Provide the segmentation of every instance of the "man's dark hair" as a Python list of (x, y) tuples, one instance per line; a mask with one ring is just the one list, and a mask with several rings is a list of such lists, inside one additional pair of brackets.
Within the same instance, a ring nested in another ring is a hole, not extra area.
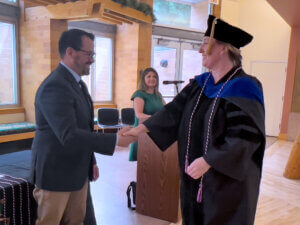
[(80, 50), (82, 46), (82, 37), (85, 36), (86, 36), (92, 40), (94, 40), (94, 34), (78, 29), (70, 29), (70, 30), (63, 32), (63, 33), (60, 38), (59, 43), (59, 52), (62, 59), (65, 55), (67, 47), (71, 47), (76, 50)]

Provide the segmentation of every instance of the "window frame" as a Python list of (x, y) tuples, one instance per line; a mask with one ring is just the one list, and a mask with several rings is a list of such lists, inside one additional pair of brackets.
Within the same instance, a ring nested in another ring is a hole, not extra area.
[(2, 3), (14, 6), (19, 6), (19, 0), (16, 0), (16, 2), (13, 2), (5, 0), (0, 0), (0, 3)]
[(14, 50), (13, 54), (14, 60), (14, 75), (13, 73), (14, 78), (14, 82), (16, 82), (15, 86), (14, 87), (14, 95), (16, 96), (15, 99), (16, 103), (12, 104), (10, 104), (0, 105), (0, 109), (9, 108), (13, 108), (20, 107), (21, 105), (21, 99), (20, 80), (20, 74), (19, 51), (19, 27), (18, 18), (11, 17), (2, 15), (0, 13), (0, 22), (12, 24), (14, 27)]
[[(72, 23), (68, 25), (68, 29), (81, 29), (94, 34), (94, 35), (99, 37), (110, 38), (112, 42), (112, 55), (111, 59), (112, 71), (111, 97), (111, 101), (97, 101), (93, 99), (93, 101), (94, 105), (109, 104), (114, 104), (115, 90), (115, 47), (116, 37), (115, 32), (105, 32), (105, 31), (105, 27), (103, 29), (104, 31), (98, 30), (94, 30), (90, 24), (92, 23), (87, 23), (80, 25), (76, 23)], [(106, 24), (102, 24), (98, 23), (99, 26), (103, 26), (107, 26)], [(93, 77), (92, 77), (91, 78), (92, 83), (94, 79)], [(91, 88), (91, 93), (93, 93), (93, 91)], [(93, 68), (90, 69), (93, 70)]]
[[(114, 99), (115, 81), (115, 45), (115, 35), (107, 34), (102, 32), (96, 31), (89, 31), (92, 32), (95, 36), (96, 39), (96, 36), (101, 37), (107, 38), (111, 39), (112, 46), (111, 53), (112, 54), (111, 61), (110, 60), (112, 70), (111, 71), (112, 75), (111, 82), (111, 100), (109, 101), (94, 101), (94, 103), (99, 104), (104, 104), (102, 103), (108, 104), (112, 104), (114, 103)], [(91, 80), (94, 82), (94, 78), (95, 78), (94, 76)], [(93, 91), (95, 90), (91, 90), (91, 93), (95, 92)]]

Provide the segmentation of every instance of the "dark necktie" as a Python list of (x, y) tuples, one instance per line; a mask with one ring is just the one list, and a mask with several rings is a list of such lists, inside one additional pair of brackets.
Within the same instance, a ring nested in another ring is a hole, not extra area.
[(89, 106), (91, 106), (91, 102), (90, 97), (86, 84), (81, 80), (80, 79), (79, 83), (81, 87), (81, 89), (85, 98), (85, 99), (87, 102)]
[(85, 99), (88, 104), (88, 105), (90, 109), (91, 120), (91, 124), (90, 125), (92, 131), (93, 129), (93, 120), (94, 114), (93, 116), (94, 112), (93, 107), (92, 100), (89, 94), (86, 84), (81, 80), (80, 79), (79, 83)]

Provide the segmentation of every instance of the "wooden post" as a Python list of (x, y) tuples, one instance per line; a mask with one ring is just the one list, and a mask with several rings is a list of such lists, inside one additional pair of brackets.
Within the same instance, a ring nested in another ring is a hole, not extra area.
[(222, 17), (221, 16), (221, 10), (222, 6), (221, 8), (222, 0), (219, 0), (219, 4), (218, 5), (214, 5), (213, 10), (213, 15), (217, 17), (218, 18)]
[[(138, 49), (138, 59), (137, 78), (137, 88), (140, 81), (140, 79), (141, 71), (145, 69), (146, 68), (151, 66), (151, 59), (152, 39), (152, 24), (148, 24), (144, 23), (143, 24), (139, 24), (139, 31), (138, 38), (139, 36)], [(152, 7), (154, 6), (153, 1), (154, 0), (141, 0), (141, 2), (144, 2), (148, 4)]]
[(138, 37), (139, 35), (138, 54), (138, 59), (137, 78), (137, 86), (138, 86), (141, 76), (141, 71), (151, 66), (151, 59), (152, 39), (152, 24), (139, 24), (139, 32)]
[(290, 154), (289, 159), (286, 166), (284, 174), (283, 173), (284, 177), (291, 179), (300, 179), (300, 131), (296, 139), (292, 150)]

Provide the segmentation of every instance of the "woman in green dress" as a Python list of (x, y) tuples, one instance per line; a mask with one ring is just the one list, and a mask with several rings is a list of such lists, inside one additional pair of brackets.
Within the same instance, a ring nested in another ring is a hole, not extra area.
[[(135, 117), (135, 122), (134, 127), (138, 126), (139, 122), (139, 119), (146, 119), (150, 117), (155, 113), (161, 109), (162, 109), (165, 104), (161, 94), (158, 90), (159, 83), (159, 79), (158, 74), (156, 70), (152, 68), (146, 68), (142, 73), (140, 82), (138, 90), (132, 95), (131, 99), (134, 103)], [(131, 145), (130, 155), (129, 156), (129, 161), (137, 161), (137, 153), (138, 143), (136, 142)]]

